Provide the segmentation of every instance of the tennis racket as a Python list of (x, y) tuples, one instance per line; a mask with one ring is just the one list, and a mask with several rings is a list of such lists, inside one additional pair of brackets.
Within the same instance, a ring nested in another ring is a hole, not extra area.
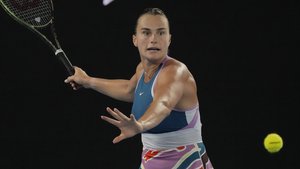
[[(0, 0), (0, 4), (4, 9), (13, 19), (33, 32), (39, 37), (51, 48), (58, 59), (65, 67), (68, 74), (72, 76), (75, 72), (73, 66), (64, 52), (61, 47), (56, 34), (54, 24), (54, 11), (53, 4), (51, 0)], [(52, 41), (49, 41), (51, 37)]]

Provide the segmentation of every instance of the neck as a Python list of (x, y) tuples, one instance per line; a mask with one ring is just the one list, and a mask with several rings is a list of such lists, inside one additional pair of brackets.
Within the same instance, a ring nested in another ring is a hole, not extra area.
[(167, 56), (162, 58), (161, 57), (160, 61), (154, 62), (152, 62), (148, 60), (144, 59), (144, 61), (142, 58), (143, 69), (144, 67), (144, 72), (146, 79), (151, 79), (154, 74), (158, 69), (161, 64), (167, 59)]
[(157, 70), (158, 70), (159, 66), (160, 65), (155, 65), (148, 67), (144, 69), (144, 74), (146, 78), (151, 79)]

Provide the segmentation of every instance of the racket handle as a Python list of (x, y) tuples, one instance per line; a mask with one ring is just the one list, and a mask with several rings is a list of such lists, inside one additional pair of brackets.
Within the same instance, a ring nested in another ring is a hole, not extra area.
[(57, 49), (59, 50), (56, 50), (55, 54), (58, 58), (60, 62), (61, 61), (65, 67), (69, 75), (73, 75), (75, 72), (73, 65), (71, 63), (67, 57), (62, 49)]

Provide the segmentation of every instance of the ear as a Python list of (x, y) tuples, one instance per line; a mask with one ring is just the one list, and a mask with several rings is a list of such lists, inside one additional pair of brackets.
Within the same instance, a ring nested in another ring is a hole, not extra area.
[(137, 47), (137, 39), (136, 35), (133, 34), (132, 37), (132, 41), (135, 47)]

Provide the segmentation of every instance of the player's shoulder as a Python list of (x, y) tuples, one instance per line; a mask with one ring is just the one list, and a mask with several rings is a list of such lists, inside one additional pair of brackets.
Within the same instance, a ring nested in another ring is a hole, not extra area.
[(137, 78), (140, 77), (143, 71), (143, 67), (141, 62), (136, 66), (136, 70), (135, 75)]
[(178, 60), (174, 58), (168, 58), (168, 59), (165, 63), (163, 67), (163, 74), (167, 74), (168, 76), (171, 75), (182, 77), (184, 78), (185, 77), (189, 74), (189, 71), (187, 67), (183, 62)]
[(143, 68), (141, 61), (136, 67), (136, 72), (139, 72), (144, 69)]
[(176, 70), (180, 69), (182, 70), (186, 70), (188, 69), (186, 65), (186, 64), (179, 60), (171, 57), (170, 56), (166, 62), (165, 61), (165, 66), (163, 66), (167, 69)]

